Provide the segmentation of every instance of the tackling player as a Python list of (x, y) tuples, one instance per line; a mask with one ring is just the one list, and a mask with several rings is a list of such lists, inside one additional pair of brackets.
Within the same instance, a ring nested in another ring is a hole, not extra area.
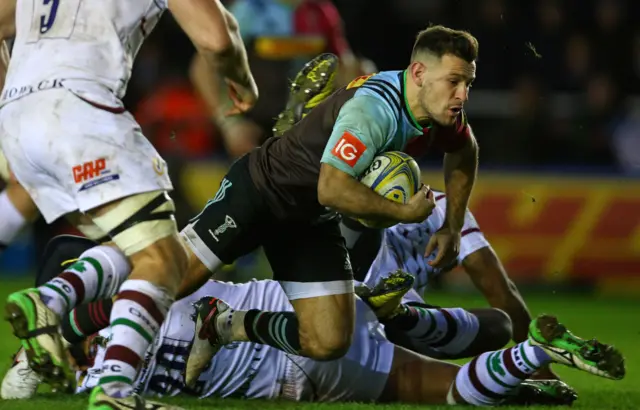
[[(0, 40), (15, 39), (0, 103), (0, 145), (17, 180), (26, 190), (48, 223), (64, 215), (89, 238), (112, 241), (122, 252), (114, 247), (102, 246), (87, 251), (80, 260), (58, 277), (38, 288), (17, 292), (9, 296), (6, 310), (15, 334), (20, 338), (32, 365), (53, 384), (65, 385), (68, 381), (66, 353), (57, 330), (59, 318), (78, 304), (119, 294), (111, 316), (114, 335), (107, 350), (105, 365), (107, 370), (91, 396), (89, 408), (127, 408), (139, 402), (127, 399), (141, 359), (175, 297), (186, 267), (186, 256), (175, 225), (174, 206), (167, 192), (172, 189), (165, 163), (141, 133), (139, 127), (122, 103), (136, 53), (167, 7), (212, 69), (217, 71), (230, 87), (235, 112), (247, 110), (255, 101), (257, 94), (235, 21), (216, 0), (181, 0), (140, 2), (83, 0), (33, 2), (10, 0), (0, 4)], [(127, 271), (129, 263), (133, 266), (129, 278), (116, 274)]]
[[(462, 235), (460, 254), (457, 262), (448, 267), (435, 269), (428, 262), (435, 257), (435, 253), (424, 255), (430, 236), (443, 225), (447, 201), (444, 193), (435, 191), (436, 208), (424, 222), (415, 224), (399, 224), (384, 231), (382, 243), (372, 264), (358, 270), (367, 273), (355, 278), (363, 281), (366, 287), (372, 288), (385, 280), (388, 274), (397, 270), (405, 271), (414, 277), (413, 288), (402, 298), (403, 306), (396, 310), (407, 283), (391, 279), (387, 290), (375, 295), (365, 289), (359, 289), (358, 294), (377, 312), (390, 340), (412, 350), (435, 358), (448, 359), (471, 357), (487, 351), (501, 348), (512, 339), (517, 343), (526, 340), (531, 316), (515, 284), (510, 280), (499, 259), (482, 233), (472, 213), (467, 209)], [(467, 310), (460, 308), (439, 308), (426, 304), (421, 296), (427, 289), (430, 281), (460, 264), (492, 307)], [(346, 238), (367, 239), (358, 236), (359, 232), (345, 225), (353, 226), (351, 221), (344, 221), (343, 232)], [(535, 376), (542, 378), (557, 378), (550, 370), (544, 369)]]

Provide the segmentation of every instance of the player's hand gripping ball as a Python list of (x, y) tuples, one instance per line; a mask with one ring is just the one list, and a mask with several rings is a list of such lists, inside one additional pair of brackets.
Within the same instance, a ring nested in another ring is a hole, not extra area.
[[(390, 200), (404, 204), (408, 202), (411, 197), (417, 193), (421, 185), (420, 170), (415, 160), (410, 156), (402, 152), (390, 151), (375, 157), (370, 166), (360, 178), (361, 182), (372, 189), (380, 195)], [(371, 220), (357, 219), (360, 223), (367, 227), (380, 229), (394, 225), (396, 221)]]

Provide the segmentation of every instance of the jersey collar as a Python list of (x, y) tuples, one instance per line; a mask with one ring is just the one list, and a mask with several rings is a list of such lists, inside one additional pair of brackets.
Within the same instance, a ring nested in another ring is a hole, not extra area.
[(410, 107), (407, 99), (406, 90), (406, 82), (407, 70), (404, 70), (398, 74), (401, 87), (401, 90), (404, 102), (403, 107), (403, 111), (410, 120), (411, 125), (417, 130), (421, 132), (425, 128), (431, 128), (431, 123), (426, 127), (421, 126), (416, 119)]

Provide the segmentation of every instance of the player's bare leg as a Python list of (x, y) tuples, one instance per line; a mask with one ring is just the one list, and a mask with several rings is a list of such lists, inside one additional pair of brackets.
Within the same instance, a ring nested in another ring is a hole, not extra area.
[(196, 335), (187, 364), (185, 380), (188, 387), (195, 382), (214, 354), (223, 346), (229, 343), (247, 341), (269, 345), (291, 354), (306, 356), (319, 361), (332, 360), (342, 357), (349, 349), (354, 329), (355, 317), (355, 297), (353, 293), (292, 300), (295, 312), (271, 312), (254, 309), (249, 311), (234, 311), (224, 301), (211, 297), (201, 299), (196, 306)]
[[(400, 347), (396, 348), (392, 370), (381, 400), (426, 404), (465, 404), (490, 406), (499, 404), (509, 399), (518, 402), (518, 395), (528, 395), (534, 399), (544, 400), (544, 385), (533, 382), (522, 383), (540, 368), (551, 363), (558, 363), (584, 370), (595, 375), (613, 379), (620, 379), (624, 377), (625, 370), (622, 355), (612, 346), (602, 344), (596, 341), (587, 341), (574, 336), (552, 316), (541, 316), (531, 322), (529, 340), (507, 349), (484, 353), (462, 367), (422, 356)], [(549, 400), (557, 400), (557, 404), (570, 404), (575, 398), (575, 394), (560, 382), (555, 380), (556, 386), (562, 387), (554, 391), (557, 397), (545, 396)]]
[[(132, 196), (88, 212), (90, 221), (94, 223), (93, 229), (87, 229), (88, 219), (71, 218), (78, 227), (95, 236), (101, 231), (107, 232), (121, 251), (107, 246), (99, 246), (86, 251), (80, 259), (58, 277), (39, 288), (11, 295), (7, 309), (14, 328), (28, 350), (31, 360), (40, 371), (49, 365), (54, 380), (68, 365), (57, 329), (59, 317), (80, 303), (112, 296), (120, 289), (111, 317), (111, 324), (116, 330), (107, 352), (107, 369), (101, 382), (101, 389), (110, 395), (125, 396), (130, 394), (137, 366), (164, 317), (181, 282), (181, 274), (186, 268), (186, 257), (172, 217), (173, 204), (165, 193), (158, 192)], [(128, 268), (122, 268), (122, 257), (127, 265), (127, 257), (133, 268), (129, 280), (124, 281)]]

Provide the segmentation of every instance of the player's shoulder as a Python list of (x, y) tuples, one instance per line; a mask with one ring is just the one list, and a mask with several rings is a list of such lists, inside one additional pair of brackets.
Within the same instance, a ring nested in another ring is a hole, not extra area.
[(377, 73), (365, 76), (359, 77), (355, 79), (347, 85), (346, 89), (357, 88), (354, 97), (367, 96), (382, 102), (392, 111), (395, 117), (400, 117), (403, 105), (402, 84), (401, 79), (402, 71), (383, 71)]

